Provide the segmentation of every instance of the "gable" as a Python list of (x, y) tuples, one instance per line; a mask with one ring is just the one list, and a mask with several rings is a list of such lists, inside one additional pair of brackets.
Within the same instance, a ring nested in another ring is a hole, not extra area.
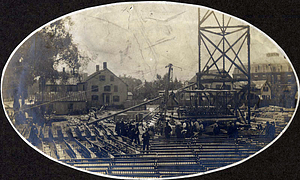
[(107, 74), (114, 76), (114, 78), (119, 80), (127, 86), (128, 86), (122, 79), (117, 76), (112, 72), (108, 69), (103, 69), (105, 70), (102, 70), (95, 72), (89, 76), (83, 81), (86, 82), (87, 82), (94, 78), (99, 77), (98, 75), (104, 74), (108, 75)]

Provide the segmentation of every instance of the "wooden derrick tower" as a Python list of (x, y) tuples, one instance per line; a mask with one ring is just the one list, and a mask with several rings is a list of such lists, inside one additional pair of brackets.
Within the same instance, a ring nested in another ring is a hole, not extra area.
[[(192, 118), (197, 119), (211, 119), (218, 120), (237, 119), (249, 123), (250, 121), (250, 29), (249, 25), (241, 25), (236, 22), (232, 22), (232, 18), (207, 9), (203, 17), (200, 16), (200, 7), (198, 10), (198, 40), (199, 54), (198, 63), (199, 67), (195, 77), (190, 86), (188, 86), (181, 91), (179, 99), (182, 101), (188, 101), (188, 103), (185, 102), (183, 107), (179, 108), (181, 116), (180, 119)], [(234, 68), (236, 68), (245, 75), (246, 79), (233, 79), (231, 75), (230, 75)], [(240, 88), (236, 88), (237, 84), (244, 84)], [(244, 104), (241, 103), (241, 98), (244, 98)], [(244, 109), (239, 109), (243, 105)], [(202, 62), (205, 65), (202, 67)]]

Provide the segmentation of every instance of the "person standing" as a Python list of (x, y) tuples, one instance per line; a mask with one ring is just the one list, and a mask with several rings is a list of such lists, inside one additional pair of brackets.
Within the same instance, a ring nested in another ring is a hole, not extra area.
[(144, 152), (147, 148), (148, 151), (149, 149), (150, 142), (149, 144), (150, 137), (150, 135), (147, 128), (146, 130), (142, 136), (143, 142), (143, 148)]
[(125, 125), (123, 119), (121, 119), (121, 122), (119, 126), (120, 126), (120, 134), (123, 136), (127, 135), (126, 134), (125, 129)]
[(270, 131), (270, 125), (269, 121), (267, 121), (264, 129), (266, 137), (269, 137)]
[(134, 140), (136, 144), (140, 145), (140, 141), (139, 137), (140, 133), (139, 131), (138, 124), (135, 125), (134, 136)]
[(170, 138), (170, 134), (172, 130), (167, 121), (166, 123), (165, 132), (165, 136), (168, 140)]
[(121, 135), (121, 131), (120, 122), (118, 121), (117, 120), (115, 128), (115, 132), (120, 136)]
[(220, 128), (217, 122), (213, 125), (213, 134), (215, 135), (219, 135), (220, 133)]
[(269, 136), (270, 140), (273, 140), (275, 136), (276, 129), (275, 128), (275, 124), (273, 121), (269, 126)]
[(180, 122), (179, 124), (176, 124), (175, 129), (175, 133), (177, 138), (181, 138), (181, 132), (182, 130)]

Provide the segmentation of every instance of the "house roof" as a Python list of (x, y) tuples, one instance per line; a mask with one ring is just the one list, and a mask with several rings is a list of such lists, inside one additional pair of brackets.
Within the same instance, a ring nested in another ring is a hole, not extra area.
[(126, 86), (128, 86), (123, 80), (117, 76), (111, 71), (108, 69), (104, 69), (97, 71), (90, 75), (85, 79), (82, 81), (86, 82), (98, 75), (105, 71), (108, 71), (109, 72), (117, 78), (121, 80), (124, 84), (126, 84)]
[[(84, 91), (80, 91), (78, 92), (52, 92), (44, 93), (43, 96), (43, 101), (46, 102), (79, 102), (83, 102), (87, 101), (86, 95)], [(35, 101), (42, 101), (42, 93), (37, 93), (35, 97)]]
[[(279, 72), (292, 72), (293, 70), (289, 68), (291, 67), (289, 63), (282, 58), (281, 59), (278, 57), (270, 57), (267, 59), (272, 61), (268, 61), (265, 59), (262, 60), (263, 63), (253, 63), (250, 65), (252, 74), (253, 73), (264, 73)], [(235, 67), (233, 73), (234, 75), (243, 74), (237, 69), (239, 68)], [(247, 70), (248, 69), (248, 65), (245, 64), (244, 66)], [(255, 70), (257, 67), (257, 72)], [(275, 67), (275, 72), (274, 70)]]
[(241, 88), (245, 87), (248, 83), (249, 82), (243, 81), (237, 81), (239, 82), (234, 82), (235, 88)]
[(255, 86), (255, 88), (260, 89), (267, 83), (267, 80), (261, 80), (257, 81), (252, 81), (252, 82)]
[[(218, 69), (220, 70), (219, 71), (217, 69), (211, 69), (213, 70), (209, 70), (208, 73), (203, 73), (202, 79), (219, 79), (221, 78), (221, 74), (218, 72), (220, 71), (221, 73), (224, 72), (226, 72), (222, 69)], [(189, 82), (197, 82), (197, 75), (196, 75), (192, 77)], [(232, 79), (231, 75), (227, 73), (226, 76), (226, 78)]]
[(51, 82), (49, 79), (46, 83), (46, 85), (77, 85), (77, 83), (79, 83), (78, 79), (73, 77), (69, 78), (68, 78), (66, 82), (63, 84), (61, 77), (60, 79), (55, 79), (54, 82)]

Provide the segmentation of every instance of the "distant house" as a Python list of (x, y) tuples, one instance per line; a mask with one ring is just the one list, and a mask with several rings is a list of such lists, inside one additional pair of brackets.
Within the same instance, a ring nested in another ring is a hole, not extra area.
[(96, 66), (96, 72), (95, 72), (86, 78), (82, 84), (79, 84), (79, 89), (83, 89), (86, 93), (87, 97), (88, 107), (98, 107), (103, 105), (108, 106), (117, 106), (121, 105), (127, 100), (128, 94), (128, 86), (123, 80), (118, 77), (112, 72), (107, 68), (107, 64), (105, 61), (103, 64), (103, 69), (99, 71), (99, 65)]
[[(277, 62), (282, 62), (280, 63), (264, 63), (264, 61), (262, 58), (261, 62), (263, 63), (255, 63), (251, 64), (251, 68), (250, 70), (251, 76), (251, 80), (255, 81), (262, 80), (266, 80), (270, 83), (271, 87), (274, 84), (286, 84), (293, 85), (297, 82), (296, 81), (292, 67), (283, 57), (279, 57), (279, 53), (269, 53), (267, 54), (266, 55), (266, 60), (271, 61), (273, 60)], [(233, 78), (236, 79), (244, 79), (247, 77), (237, 68), (235, 68), (233, 72)], [(245, 65), (245, 68), (248, 69), (248, 65)]]
[(64, 82), (60, 79), (57, 79), (53, 82), (48, 82), (40, 83), (39, 91), (36, 95), (35, 101), (38, 104), (47, 102), (46, 111), (51, 111), (57, 114), (64, 114), (81, 113), (87, 110), (92, 107), (101, 108), (99, 107), (104, 106), (121, 107), (128, 98), (128, 91), (127, 84), (107, 68), (107, 63), (104, 61), (102, 70), (99, 69), (99, 65), (96, 65), (96, 72), (86, 77), (79, 82), (78, 80), (71, 78)]
[[(218, 90), (233, 90), (233, 80), (230, 74), (229, 74), (225, 71), (222, 69), (209, 69), (211, 70), (205, 72), (201, 74), (201, 83), (204, 89), (205, 90), (209, 90), (213, 91)], [(180, 105), (187, 106), (188, 106), (196, 102), (195, 99), (197, 98), (197, 94), (194, 92), (190, 92), (188, 93), (181, 93), (178, 99)], [(197, 74), (190, 79), (190, 80), (185, 82), (183, 86), (189, 86), (189, 85), (197, 83)], [(208, 99), (206, 97), (202, 96), (202, 105), (208, 105), (209, 103)], [(195, 86), (191, 86), (185, 89), (186, 90), (195, 90)]]
[(127, 98), (128, 100), (132, 100), (133, 98), (133, 93), (132, 92), (128, 92), (128, 97)]
[(44, 104), (45, 110), (46, 113), (51, 114), (51, 113), (58, 114), (81, 114), (87, 111), (86, 106), (87, 99), (86, 98), (85, 92), (80, 91), (82, 92), (66, 92), (68, 93), (62, 92), (44, 92), (42, 97), (42, 93), (37, 93), (36, 96), (36, 103), (40, 104), (40, 103)]
[[(255, 82), (262, 81), (266, 81), (269, 87), (271, 94), (269, 97), (269, 93), (264, 92), (261, 96), (261, 98), (266, 98), (272, 99), (271, 104), (286, 107), (295, 107), (295, 103), (293, 103), (295, 100), (295, 94), (298, 92), (296, 78), (293, 71), (292, 67), (284, 57), (280, 57), (278, 53), (267, 53), (265, 58), (260, 61), (263, 63), (255, 63), (251, 64), (251, 70), (250, 68), (251, 78), (251, 82), (257, 81)], [(246, 77), (239, 69), (235, 68), (233, 72), (233, 79), (245, 79)], [(276, 63), (266, 63), (265, 59), (267, 62), (278, 62)], [(245, 65), (245, 68), (248, 69), (248, 65)]]
[(259, 81), (252, 81), (253, 85), (252, 83), (253, 92), (260, 97), (261, 100), (270, 100), (271, 98), (271, 94), (272, 94), (271, 90), (271, 86), (269, 84), (266, 80), (261, 80)]
[[(218, 90), (222, 89), (227, 90), (232, 90), (233, 86), (233, 83), (231, 82), (232, 78), (228, 73), (225, 73), (223, 69), (217, 70), (218, 69), (213, 69), (203, 74), (201, 80), (203, 81), (202, 84), (206, 89), (214, 89)], [(196, 75), (188, 82), (192, 83), (197, 82), (197, 75)], [(225, 80), (225, 87), (221, 79)], [(225, 74), (224, 76), (222, 75)], [(219, 80), (221, 81), (218, 81)]]

